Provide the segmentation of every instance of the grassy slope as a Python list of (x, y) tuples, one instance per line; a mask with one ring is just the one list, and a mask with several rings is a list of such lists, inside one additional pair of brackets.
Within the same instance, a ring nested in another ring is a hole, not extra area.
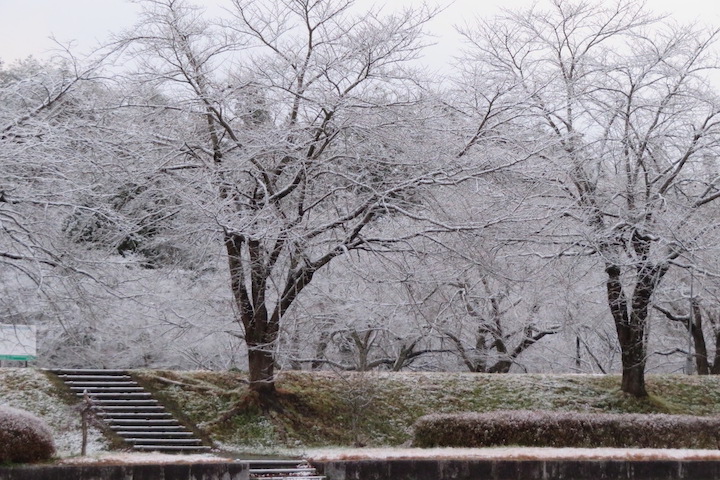
[[(57, 385), (41, 371), (29, 368), (0, 368), (0, 404), (29, 411), (33, 413), (45, 421), (52, 430), (59, 456), (77, 455), (81, 448), (81, 439), (80, 416), (79, 410), (72, 405), (77, 401), (59, 381)], [(91, 426), (89, 434), (89, 440), (88, 451), (93, 452), (107, 449), (107, 443), (98, 429)]]
[[(648, 380), (649, 399), (640, 401), (620, 394), (618, 376), (494, 375), (452, 373), (382, 373), (348, 374), (288, 372), (279, 375), (278, 386), (281, 393), (278, 402), (264, 411), (249, 397), (241, 373), (141, 371), (136, 376), (165, 400), (170, 407), (182, 411), (185, 416), (218, 441), (242, 449), (254, 450), (277, 447), (306, 447), (355, 445), (384, 446), (400, 445), (410, 439), (412, 423), (421, 415), (436, 412), (485, 411), (500, 409), (526, 409), (627, 413), (628, 412), (710, 415), (720, 414), (720, 377), (650, 376)], [(234, 406), (240, 406), (227, 420), (217, 421)]]
[[(486, 411), (498, 409), (525, 409), (604, 412), (636, 412), (707, 415), (720, 415), (720, 377), (652, 376), (648, 378), (649, 399), (641, 401), (621, 395), (618, 376), (492, 375), (453, 373), (383, 373), (347, 374), (287, 372), (280, 375), (278, 382), (281, 395), (274, 407), (264, 412), (248, 394), (243, 375), (236, 372), (174, 372), (140, 371), (135, 375), (153, 389), (168, 405), (217, 441), (240, 450), (264, 452), (269, 449), (351, 445), (386, 446), (400, 445), (410, 439), (412, 425), (419, 416), (435, 412)], [(44, 418), (55, 432), (62, 454), (69, 455), (79, 448), (79, 414), (67, 404), (67, 394), (40, 372), (30, 369), (0, 369), (0, 403), (29, 410)], [(93, 450), (103, 449), (99, 432), (93, 432)], [(240, 405), (227, 420), (217, 421), (223, 413)]]

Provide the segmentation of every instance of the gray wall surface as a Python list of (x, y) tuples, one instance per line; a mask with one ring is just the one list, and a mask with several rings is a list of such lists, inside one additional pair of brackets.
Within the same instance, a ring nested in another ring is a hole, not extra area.
[(373, 460), (314, 462), (314, 466), (331, 480), (603, 480), (720, 480), (720, 461), (680, 461), (660, 460), (656, 461), (572, 460), (543, 461), (533, 460), (522, 461), (494, 460), (406, 460)]
[(0, 480), (149, 480), (247, 480), (249, 476), (248, 463), (199, 463), (197, 464), (164, 464), (120, 465), (43, 465), (0, 467)]

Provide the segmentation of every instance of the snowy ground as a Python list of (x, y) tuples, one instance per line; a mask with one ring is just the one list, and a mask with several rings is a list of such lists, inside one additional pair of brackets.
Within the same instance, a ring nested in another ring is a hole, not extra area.
[[(80, 423), (81, 414), (78, 410), (58, 400), (55, 388), (40, 371), (30, 368), (0, 368), (0, 405), (5, 405), (15, 408), (26, 410), (36, 415), (46, 422), (52, 431), (58, 456), (62, 457), (76, 455), (81, 451), (82, 435)], [(107, 443), (98, 429), (91, 426), (89, 430), (87, 451), (91, 453), (107, 450)]]
[[(58, 401), (52, 386), (41, 372), (31, 369), (0, 369), (0, 404), (28, 410), (44, 419), (54, 432), (58, 456), (63, 464), (97, 463), (104, 464), (147, 463), (189, 463), (231, 461), (224, 457), (207, 454), (199, 455), (175, 455), (101, 452), (107, 449), (107, 444), (98, 429), (90, 428), (89, 456), (78, 457), (81, 442), (80, 416), (78, 411)], [(432, 449), (375, 448), (359, 449), (336, 449), (311, 449), (307, 450), (275, 449), (260, 453), (291, 457), (304, 457), (314, 461), (369, 459), (402, 459), (421, 458), (444, 459), (496, 459), (527, 460), (531, 459), (552, 460), (586, 459), (651, 460), (661, 459), (682, 460), (720, 460), (720, 450), (642, 449), (610, 449), (538, 448)], [(242, 454), (236, 454), (238, 458), (242, 458)]]
[[(437, 459), (517, 460), (624, 460), (631, 461), (654, 460), (683, 460), (687, 461), (708, 460), (720, 461), (720, 450), (664, 449), (615, 449), (611, 448), (591, 449), (565, 448), (523, 448), (519, 447), (507, 448), (494, 448), (472, 449), (448, 448), (424, 449), (382, 448), (352, 449), (326, 449), (308, 450), (302, 455), (292, 455), (305, 457), (309, 460), (318, 462), (350, 460)], [(121, 464), (215, 463), (236, 460), (210, 454), (184, 455), (172, 455), (156, 453), (119, 453), (99, 453), (84, 457), (76, 457), (61, 459), (58, 463), (67, 465), (88, 464), (116, 465)]]
[[(327, 449), (307, 450), (301, 455), (292, 456), (302, 456), (312, 462), (356, 460), (430, 459), (523, 460), (624, 460), (631, 461), (654, 460), (682, 460), (687, 461), (710, 460), (720, 461), (720, 450), (664, 449), (615, 449), (611, 448), (589, 449), (567, 448), (524, 448), (518, 447), (508, 448), (501, 447), (477, 449), (443, 448), (429, 449), (379, 448), (355, 449)], [(152, 453), (107, 452), (94, 454), (89, 456), (65, 458), (57, 463), (67, 465), (90, 464), (110, 465), (131, 464), (209, 463), (232, 461), (237, 460), (211, 454), (175, 455)]]
[(147, 453), (113, 452), (106, 452), (83, 457), (73, 457), (61, 459), (57, 464), (66, 465), (79, 465), (83, 464), (106, 465), (139, 464), (166, 464), (209, 463), (217, 463), (233, 461), (232, 459), (206, 454), (180, 455), (165, 454), (153, 452)]
[(306, 451), (305, 456), (311, 461), (316, 461), (320, 462), (338, 460), (387, 459), (460, 459), (503, 460), (652, 460), (720, 460), (720, 450), (664, 449), (630, 449), (608, 448), (589, 449), (585, 448), (529, 448), (515, 447), (509, 448), (499, 447), (497, 448), (467, 449), (455, 448), (417, 449), (322, 449)]

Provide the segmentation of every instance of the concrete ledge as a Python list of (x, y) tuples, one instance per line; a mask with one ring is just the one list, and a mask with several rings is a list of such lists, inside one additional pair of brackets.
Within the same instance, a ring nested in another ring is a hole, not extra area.
[(385, 459), (381, 460), (356, 460), (313, 462), (314, 466), (331, 480), (531, 480), (597, 480), (601, 479), (650, 480), (720, 480), (720, 461), (689, 461), (667, 460), (630, 461), (626, 460), (489, 460), (467, 459), (463, 460), (447, 459), (438, 460), (420, 459)]
[(65, 480), (69, 479), (78, 480), (248, 480), (249, 476), (248, 464), (240, 462), (227, 462), (223, 463), (169, 464), (79, 465), (28, 465), (8, 467), (0, 467), (0, 480)]

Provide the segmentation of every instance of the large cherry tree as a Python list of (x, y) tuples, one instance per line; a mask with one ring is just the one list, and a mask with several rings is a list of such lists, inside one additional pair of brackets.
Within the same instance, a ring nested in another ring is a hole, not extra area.
[(647, 396), (644, 377), (647, 354), (648, 317), (653, 295), (670, 268), (701, 243), (702, 233), (691, 227), (719, 198), (718, 179), (698, 175), (704, 162), (717, 157), (720, 103), (708, 77), (715, 67), (716, 32), (676, 25), (649, 14), (640, 3), (622, 0), (611, 4), (553, 0), (528, 9), (508, 12), (464, 32), (469, 43), (467, 62), (480, 65), (500, 82), (513, 84), (522, 100), (528, 135), (544, 134), (544, 152), (536, 158), (535, 180), (547, 190), (533, 196), (532, 205), (543, 206), (556, 218), (539, 227), (533, 239), (543, 239), (544, 246), (531, 252), (544, 257), (590, 256), (604, 272), (607, 302), (622, 352), (622, 391), (638, 396)]
[(145, 0), (143, 22), (118, 41), (138, 70), (126, 79), (133, 84), (153, 85), (170, 101), (161, 104), (128, 102), (127, 107), (147, 112), (155, 110), (174, 111), (178, 120), (174, 126), (160, 125), (135, 142), (146, 142), (163, 162), (156, 172), (179, 181), (209, 229), (215, 229), (225, 248), (231, 290), (247, 347), (251, 389), (266, 397), (275, 393), (275, 350), (282, 322), (300, 295), (325, 265), (353, 251), (380, 252), (408, 249), (413, 239), (450, 231), (479, 229), (480, 221), (448, 218), (433, 203), (435, 188), (448, 188), (499, 166), (480, 162), (477, 156), (449, 154), (438, 135), (444, 108), (426, 103), (412, 64), (422, 48), (422, 27), (434, 14), (424, 8), (388, 13), (363, 10), (351, 0), (284, 0), (273, 2), (232, 1), (223, 20), (208, 21), (200, 10), (180, 0)]

